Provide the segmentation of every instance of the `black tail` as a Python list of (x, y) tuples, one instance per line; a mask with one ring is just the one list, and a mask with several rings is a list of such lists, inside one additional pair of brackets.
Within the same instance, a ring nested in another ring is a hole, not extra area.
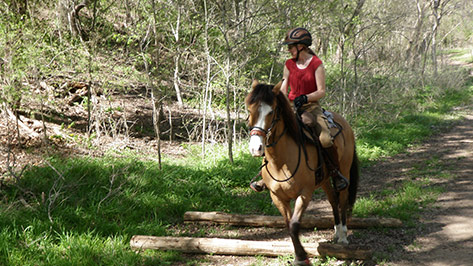
[(360, 173), (359, 170), (359, 162), (356, 151), (356, 147), (355, 146), (352, 164), (350, 170), (350, 182), (348, 190), (349, 191), (348, 200), (349, 205), (348, 209), (351, 211), (352, 210), (356, 200), (357, 191), (359, 180)]

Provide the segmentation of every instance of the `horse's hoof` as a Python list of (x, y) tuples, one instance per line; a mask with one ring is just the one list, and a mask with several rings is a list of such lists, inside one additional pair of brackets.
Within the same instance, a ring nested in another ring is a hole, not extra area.
[(296, 260), (291, 264), (289, 265), (298, 266), (312, 266), (312, 265), (309, 259), (304, 260), (300, 261)]

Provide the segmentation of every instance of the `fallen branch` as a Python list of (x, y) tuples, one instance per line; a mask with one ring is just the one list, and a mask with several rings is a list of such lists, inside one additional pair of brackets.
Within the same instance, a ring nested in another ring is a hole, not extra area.
[[(275, 227), (280, 228), (286, 227), (285, 223), (282, 216), (245, 215), (237, 214), (230, 214), (219, 212), (199, 212), (193, 211), (184, 213), (184, 221), (187, 222), (208, 223), (225, 224), (237, 226)], [(399, 219), (387, 218), (351, 218), (348, 222), (348, 227), (353, 229), (354, 228), (361, 229), (361, 228), (384, 227), (402, 227), (403, 225)], [(301, 225), (302, 228), (313, 228), (324, 229), (333, 228), (334, 225), (332, 217), (320, 217), (312, 215), (306, 215), (302, 218)]]
[[(162, 237), (135, 235), (130, 241), (131, 248), (135, 250), (140, 250), (149, 249), (178, 251), (186, 253), (201, 253), (221, 255), (236, 255), (253, 256), (257, 255), (270, 256), (290, 255), (294, 253), (294, 249), (291, 242), (274, 241), (255, 241), (231, 239), (211, 238), (170, 237)], [(320, 243), (303, 243), (304, 248), (310, 257), (319, 256), (328, 256), (349, 259), (370, 259), (372, 255), (372, 251), (364, 247), (352, 245), (336, 245), (328, 243)]]
[(6, 112), (9, 118), (10, 119), (16, 122), (19, 127), (23, 130), (30, 136), (33, 138), (37, 138), (40, 135), (26, 125), (14, 114), (12, 110), (10, 110), (4, 102), (4, 109)]

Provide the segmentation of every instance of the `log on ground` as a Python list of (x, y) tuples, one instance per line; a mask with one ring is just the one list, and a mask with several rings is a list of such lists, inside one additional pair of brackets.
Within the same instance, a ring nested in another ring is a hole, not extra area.
[[(189, 211), (184, 214), (184, 221), (189, 222), (208, 223), (225, 224), (237, 226), (250, 226), (271, 227), (282, 228), (286, 226), (282, 217), (282, 216), (247, 215), (222, 213), (223, 212), (205, 212)], [(387, 218), (358, 218), (352, 217), (348, 222), (348, 228), (355, 229), (378, 227), (402, 227), (403, 225), (399, 219)], [(301, 221), (301, 228), (311, 228), (326, 229), (333, 228), (334, 224), (333, 221), (333, 217), (320, 217), (312, 215), (305, 215)]]
[[(257, 255), (272, 256), (288, 255), (293, 254), (294, 250), (293, 246), (291, 242), (274, 241), (257, 241), (230, 239), (212, 238), (169, 237), (162, 237), (135, 235), (130, 241), (131, 248), (135, 250), (140, 250), (149, 249), (178, 251), (186, 253), (200, 253), (220, 255), (236, 255), (253, 256)], [(371, 250), (362, 247), (349, 245), (336, 245), (328, 243), (321, 243), (324, 248), (321, 253), (318, 251), (319, 243), (304, 243), (303, 246), (310, 257), (320, 256), (318, 255), (328, 256), (346, 259), (359, 259), (363, 260), (370, 259), (372, 254)]]

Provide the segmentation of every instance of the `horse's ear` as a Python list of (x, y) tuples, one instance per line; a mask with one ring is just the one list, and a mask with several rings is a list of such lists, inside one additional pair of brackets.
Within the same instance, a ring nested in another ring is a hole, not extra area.
[(259, 81), (257, 79), (253, 79), (253, 81), (251, 87), (253, 90), (259, 83)]
[(280, 91), (280, 89), (282, 85), (283, 80), (280, 81), (280, 82), (276, 84), (273, 88), (273, 90), (272, 90), (275, 95), (278, 95)]

